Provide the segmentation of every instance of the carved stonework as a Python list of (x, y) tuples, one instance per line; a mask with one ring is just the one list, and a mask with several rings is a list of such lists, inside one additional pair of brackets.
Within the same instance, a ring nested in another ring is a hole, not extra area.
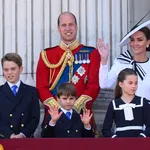
[(97, 127), (98, 133), (99, 131), (100, 136), (102, 136), (101, 131), (103, 122), (105, 115), (108, 105), (110, 102), (110, 101), (114, 99), (114, 91), (111, 89), (102, 89), (104, 90), (100, 90), (100, 92), (96, 100), (93, 105), (93, 110), (94, 114)]

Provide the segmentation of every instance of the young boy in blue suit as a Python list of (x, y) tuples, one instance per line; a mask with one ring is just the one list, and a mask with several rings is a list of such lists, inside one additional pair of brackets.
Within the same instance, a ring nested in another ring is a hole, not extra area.
[(57, 91), (57, 100), (60, 105), (60, 108), (56, 107), (51, 107), (49, 111), (49, 114), (47, 118), (47, 122), (45, 128), (43, 128), (41, 135), (43, 137), (47, 137), (66, 138), (70, 138), (89, 137), (94, 137), (94, 136), (90, 122), (92, 115), (91, 113), (90, 115), (90, 110), (84, 110), (82, 115), (80, 115), (74, 110), (73, 109), (74, 104), (76, 100), (76, 90), (73, 84), (69, 83), (64, 83), (60, 85), (59, 84)]
[(33, 137), (33, 134), (39, 122), (40, 114), (40, 110), (38, 96), (36, 88), (25, 84), (20, 80), (20, 75), (23, 69), (22, 64), (22, 60), (20, 56), (18, 54), (14, 53), (7, 53), (1, 60), (2, 70), (3, 68), (3, 74), (6, 80), (5, 84), (0, 86), (0, 138), (2, 139), (11, 138), (9, 139), (20, 138), (26, 138)]

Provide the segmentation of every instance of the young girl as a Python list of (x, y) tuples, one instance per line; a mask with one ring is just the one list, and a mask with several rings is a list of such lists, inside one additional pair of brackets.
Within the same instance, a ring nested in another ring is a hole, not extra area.
[[(135, 94), (137, 87), (138, 82), (138, 78), (136, 73), (133, 69), (126, 68), (119, 73), (115, 90), (115, 100), (111, 101), (108, 107), (103, 126), (102, 131), (104, 137), (113, 137), (111, 138), (118, 137), (145, 137), (150, 136), (150, 106), (148, 102), (145, 98), (136, 96)], [(116, 131), (112, 132), (112, 128), (113, 122), (115, 125), (115, 130)], [(143, 130), (143, 125), (147, 126), (146, 127), (145, 130)]]

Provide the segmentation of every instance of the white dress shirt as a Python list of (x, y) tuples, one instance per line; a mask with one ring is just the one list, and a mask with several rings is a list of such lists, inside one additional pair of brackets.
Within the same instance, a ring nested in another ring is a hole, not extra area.
[(17, 87), (16, 92), (18, 92), (21, 82), (21, 80), (20, 80), (15, 84), (13, 84), (8, 81), (7, 82), (10, 88), (12, 88), (12, 86), (16, 85)]

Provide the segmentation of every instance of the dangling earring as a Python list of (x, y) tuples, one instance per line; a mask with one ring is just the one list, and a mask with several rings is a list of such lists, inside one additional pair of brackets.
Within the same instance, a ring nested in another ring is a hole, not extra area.
[(147, 49), (149, 46), (150, 45), (147, 45)]

